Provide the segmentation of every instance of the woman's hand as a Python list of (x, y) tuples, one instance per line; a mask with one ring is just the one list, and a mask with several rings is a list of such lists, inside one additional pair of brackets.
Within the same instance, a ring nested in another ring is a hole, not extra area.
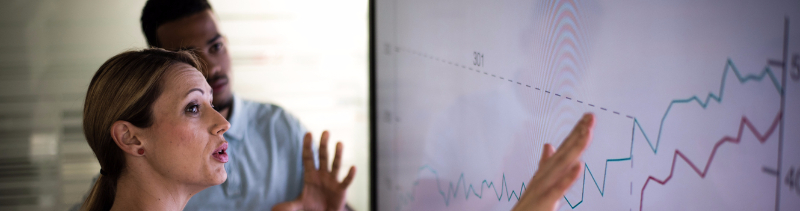
[(545, 144), (542, 157), (539, 163), (539, 168), (529, 183), (528, 188), (522, 195), (517, 203), (512, 210), (515, 211), (553, 211), (558, 205), (558, 203), (569, 187), (573, 184), (580, 174), (583, 169), (582, 163), (578, 160), (580, 156), (590, 143), (594, 124), (594, 115), (587, 112), (577, 124), (570, 134), (560, 146), (556, 152), (551, 144)]
[(304, 138), (302, 158), (303, 158), (304, 174), (304, 186), (301, 194), (296, 200), (278, 204), (273, 207), (273, 211), (295, 211), (299, 210), (310, 211), (337, 211), (344, 210), (346, 189), (351, 183), (355, 175), (355, 166), (351, 167), (347, 175), (341, 183), (337, 181), (337, 177), (341, 164), (341, 155), (343, 150), (343, 146), (341, 142), (337, 143), (333, 163), (330, 172), (328, 168), (328, 155), (327, 144), (329, 135), (326, 130), (322, 135), (319, 148), (319, 160), (320, 168), (316, 169), (314, 163), (312, 148), (312, 137), (310, 133), (307, 133)]

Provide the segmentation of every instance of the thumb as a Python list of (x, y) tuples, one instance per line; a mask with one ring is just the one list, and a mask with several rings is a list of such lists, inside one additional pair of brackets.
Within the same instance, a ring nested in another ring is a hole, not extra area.
[(555, 150), (553, 146), (551, 144), (547, 143), (548, 144), (545, 144), (542, 150), (542, 155), (539, 162), (539, 168), (541, 169), (546, 161), (551, 157), (552, 157), (555, 152)]
[(291, 201), (280, 203), (274, 206), (273, 205), (272, 211), (294, 211), (303, 210), (303, 207), (301, 201), (295, 200), (296, 201)]

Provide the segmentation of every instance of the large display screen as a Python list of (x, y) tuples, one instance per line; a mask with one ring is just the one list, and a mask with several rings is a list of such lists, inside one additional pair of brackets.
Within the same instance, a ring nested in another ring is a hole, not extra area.
[(585, 170), (560, 201), (559, 210), (800, 210), (800, 15), (800, 1), (695, 1), (685, 0), (657, 1), (617, 0), (595, 1), (559, 0), (373, 0), (373, 65), (375, 113), (377, 209), (387, 210), (509, 210), (527, 189), (538, 188), (526, 185), (536, 171), (544, 143), (559, 145), (584, 112), (592, 112), (597, 117), (593, 140), (581, 158)]

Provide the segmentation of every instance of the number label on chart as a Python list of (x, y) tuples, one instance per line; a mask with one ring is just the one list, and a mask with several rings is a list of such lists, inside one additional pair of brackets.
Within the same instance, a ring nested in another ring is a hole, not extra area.
[(795, 170), (795, 167), (791, 167), (785, 176), (784, 181), (787, 186), (789, 186), (789, 189), (794, 191), (799, 194), (800, 194), (800, 169)]
[(473, 53), (473, 58), (474, 56), (473, 65), (474, 65), (478, 67), (482, 67), (484, 64), (484, 55), (481, 53), (476, 51), (474, 52)]

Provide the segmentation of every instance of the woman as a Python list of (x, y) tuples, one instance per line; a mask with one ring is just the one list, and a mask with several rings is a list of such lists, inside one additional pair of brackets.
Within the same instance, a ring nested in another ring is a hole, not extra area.
[[(192, 196), (205, 188), (223, 183), (228, 178), (223, 164), (227, 162), (227, 144), (222, 135), (231, 125), (211, 107), (212, 89), (206, 81), (207, 74), (193, 55), (187, 52), (172, 52), (160, 49), (145, 49), (147, 50), (125, 52), (111, 58), (102, 65), (91, 80), (87, 93), (84, 108), (84, 133), (101, 166), (101, 174), (83, 205), (82, 210), (182, 210)], [(320, 209), (335, 210), (344, 208), (345, 191), (353, 179), (356, 170), (352, 167), (342, 183), (336, 180), (343, 146), (337, 145), (331, 171), (324, 164), (317, 170), (314, 165), (310, 134), (306, 134), (303, 149), (305, 187), (298, 200), (279, 204), (276, 208), (316, 210)], [(326, 149), (328, 136), (325, 131), (320, 144), (320, 149)], [(328, 161), (327, 153), (320, 153), (319, 161)]]
[[(211, 107), (212, 91), (205, 79), (207, 74), (192, 54), (185, 52), (174, 52), (158, 49), (122, 52), (105, 62), (94, 75), (88, 89), (84, 107), (84, 133), (101, 166), (101, 174), (83, 205), (82, 210), (182, 210), (192, 196), (205, 188), (223, 183), (228, 178), (223, 164), (227, 162), (227, 144), (222, 135), (231, 125)], [(566, 189), (574, 182), (582, 168), (578, 158), (590, 141), (593, 116), (587, 113), (556, 153), (551, 145), (546, 145), (537, 173), (530, 182), (530, 189), (523, 194), (514, 210), (553, 210)], [(344, 194), (356, 171), (353, 167), (341, 183), (336, 178), (338, 172), (342, 149), (341, 144), (337, 145), (331, 171), (327, 166), (327, 153), (320, 153), (320, 169), (315, 169), (311, 149), (311, 135), (307, 134), (304, 141), (303, 153), (304, 165), (304, 190), (297, 200), (276, 205), (273, 210), (343, 210), (345, 202)], [(319, 149), (327, 149), (327, 133), (323, 133)]]

